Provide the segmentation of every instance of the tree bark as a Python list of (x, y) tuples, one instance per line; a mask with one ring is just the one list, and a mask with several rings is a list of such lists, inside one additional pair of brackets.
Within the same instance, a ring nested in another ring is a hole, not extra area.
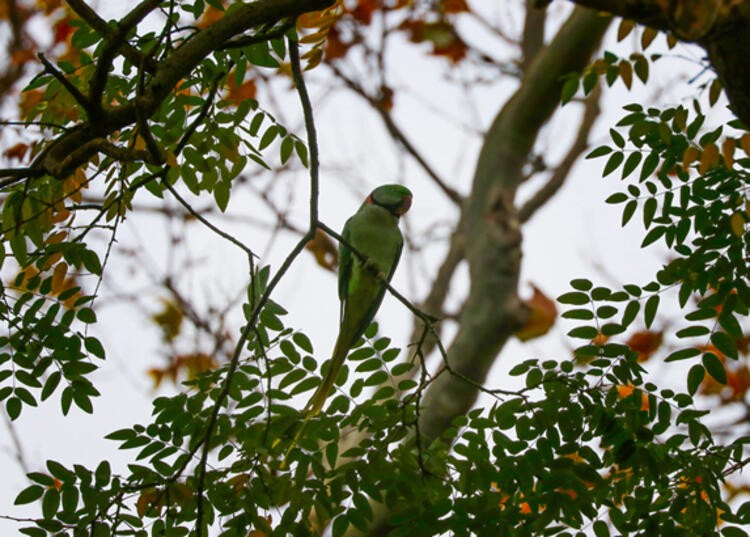
[[(490, 369), (503, 345), (524, 323), (526, 312), (517, 294), (521, 257), (521, 232), (515, 204), (516, 190), (524, 180), (523, 167), (528, 160), (540, 130), (558, 107), (564, 75), (584, 68), (598, 48), (612, 18), (585, 8), (577, 8), (547, 47), (542, 48), (528, 68), (523, 83), (497, 115), (486, 135), (477, 163), (471, 193), (464, 204), (462, 217), (466, 256), (470, 269), (470, 291), (459, 319), (459, 329), (447, 352), (446, 360), (449, 368), (432, 383), (423, 398), (419, 429), (423, 445), (439, 437), (457, 416), (464, 415), (473, 405)], [(380, 503), (374, 506), (375, 517), (369, 535), (388, 535), (388, 509)]]

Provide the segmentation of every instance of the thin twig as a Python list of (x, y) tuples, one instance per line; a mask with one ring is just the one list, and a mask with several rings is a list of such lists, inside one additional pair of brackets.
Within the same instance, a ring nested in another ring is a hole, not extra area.
[(549, 180), (519, 209), (517, 217), (521, 223), (525, 223), (562, 187), (572, 168), (580, 155), (588, 146), (588, 138), (594, 123), (600, 112), (599, 100), (601, 93), (600, 87), (598, 85), (585, 102), (585, 108), (576, 139), (563, 160), (553, 173)]
[(400, 143), (403, 147), (419, 164), (451, 201), (460, 206), (462, 202), (460, 194), (443, 180), (418, 151), (395, 122), (385, 106), (375, 98), (370, 95), (356, 82), (347, 76), (339, 69), (334, 64), (330, 64), (331, 69), (346, 85), (362, 98), (366, 100), (381, 117), (384, 123), (386, 128), (393, 138)]
[(41, 52), (37, 55), (41, 62), (44, 66), (46, 71), (59, 81), (75, 100), (86, 112), (90, 117), (94, 110), (90, 100), (79, 91), (65, 76), (59, 69), (57, 69)]

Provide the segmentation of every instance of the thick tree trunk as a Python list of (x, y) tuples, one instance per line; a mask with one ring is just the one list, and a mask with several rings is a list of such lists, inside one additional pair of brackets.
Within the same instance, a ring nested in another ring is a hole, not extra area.
[[(424, 397), (419, 429), (423, 444), (439, 437), (457, 416), (465, 414), (475, 403), (479, 390), (503, 345), (524, 323), (526, 312), (517, 295), (521, 258), (521, 232), (515, 204), (515, 192), (524, 179), (522, 169), (528, 159), (541, 128), (557, 109), (565, 74), (584, 68), (598, 48), (612, 18), (590, 10), (578, 7), (547, 47), (542, 48), (528, 67), (522, 85), (500, 111), (487, 133), (476, 167), (471, 194), (464, 205), (462, 219), (466, 241), (466, 256), (470, 269), (470, 291), (459, 320), (459, 330), (448, 349), (446, 358), (450, 371), (446, 371), (431, 384)], [(388, 533), (386, 508), (379, 504), (374, 506), (375, 518), (370, 535), (384, 535)]]

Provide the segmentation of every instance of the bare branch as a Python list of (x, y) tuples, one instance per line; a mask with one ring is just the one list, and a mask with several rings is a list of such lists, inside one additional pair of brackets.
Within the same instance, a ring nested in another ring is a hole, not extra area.
[(601, 90), (599, 86), (586, 98), (584, 111), (576, 138), (566, 156), (550, 177), (546, 184), (539, 189), (518, 211), (518, 218), (521, 223), (528, 221), (535, 213), (541, 207), (561, 188), (569, 174), (571, 169), (581, 154), (588, 146), (588, 138), (594, 123), (601, 111), (599, 104)]
[(419, 153), (411, 142), (396, 124), (391, 115), (387, 109), (380, 100), (370, 95), (356, 82), (345, 74), (333, 64), (329, 64), (334, 73), (351, 89), (357, 94), (368, 102), (372, 107), (380, 116), (383, 121), (386, 128), (393, 138), (400, 143), (403, 147), (420, 165), (430, 177), (446, 195), (450, 199), (459, 206), (461, 202), (461, 197), (458, 192), (448, 185), (426, 161), (424, 157)]

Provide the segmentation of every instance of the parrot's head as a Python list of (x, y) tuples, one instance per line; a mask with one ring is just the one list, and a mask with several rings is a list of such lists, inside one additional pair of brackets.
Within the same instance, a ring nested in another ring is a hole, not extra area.
[(412, 200), (412, 194), (410, 190), (404, 186), (395, 184), (380, 186), (374, 189), (367, 199), (365, 203), (377, 205), (386, 209), (394, 216), (398, 218), (407, 212), (411, 206)]

